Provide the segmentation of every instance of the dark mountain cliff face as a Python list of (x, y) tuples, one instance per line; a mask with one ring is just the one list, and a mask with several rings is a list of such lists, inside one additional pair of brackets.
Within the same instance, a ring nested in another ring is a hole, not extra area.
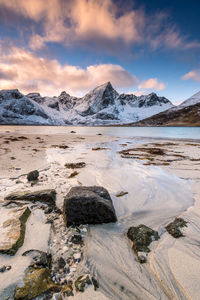
[(120, 102), (122, 105), (126, 105), (128, 103), (136, 107), (150, 107), (155, 105), (160, 106), (162, 106), (162, 104), (168, 104), (172, 105), (170, 101), (167, 98), (163, 97), (159, 97), (154, 93), (152, 93), (148, 95), (143, 95), (138, 97), (132, 94), (121, 94), (119, 97)]

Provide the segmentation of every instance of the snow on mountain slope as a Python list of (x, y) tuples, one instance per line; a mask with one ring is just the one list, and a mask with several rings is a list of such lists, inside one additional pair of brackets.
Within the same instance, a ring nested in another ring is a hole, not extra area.
[(179, 105), (178, 107), (182, 108), (183, 107), (198, 104), (196, 103), (200, 103), (200, 92), (198, 92), (192, 96)]
[[(103, 125), (127, 123), (138, 121), (173, 107), (173, 104), (167, 99), (163, 97), (159, 97), (154, 93), (138, 97), (134, 95), (126, 94), (119, 95), (116, 90), (112, 87), (111, 83), (108, 82), (94, 89), (81, 98), (71, 96), (64, 91), (57, 97), (43, 97), (38, 93), (30, 93), (24, 97), (18, 90), (2, 91), (0, 93), (2, 100), (0, 100), (1, 104), (1, 123), (7, 122), (16, 124), (19, 123), (30, 124), (31, 122), (41, 124), (68, 125)], [(9, 104), (12, 109), (8, 108)]]
[(200, 126), (200, 92), (198, 92), (188, 99), (179, 105), (159, 113), (143, 119), (138, 122), (132, 123), (128, 123), (132, 126)]
[(51, 120), (42, 107), (34, 101), (26, 97), (22, 94), (16, 89), (12, 90), (1, 90), (0, 93), (0, 124), (52, 124)]
[(110, 82), (108, 82), (98, 87), (91, 91), (82, 98), (82, 101), (80, 101), (76, 104), (75, 108), (78, 113), (83, 116), (90, 115), (92, 115), (106, 108), (115, 104), (115, 100), (119, 95), (113, 88)]

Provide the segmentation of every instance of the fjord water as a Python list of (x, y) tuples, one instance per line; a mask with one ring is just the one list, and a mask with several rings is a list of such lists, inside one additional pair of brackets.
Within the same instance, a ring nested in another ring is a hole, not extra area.
[(71, 132), (69, 131), (74, 131), (78, 134), (89, 135), (100, 133), (111, 136), (128, 137), (144, 137), (161, 138), (184, 139), (200, 139), (200, 127), (114, 127), (116, 126), (110, 127), (89, 127), (83, 126), (85, 127), (63, 126), (17, 126), (13, 125), (9, 126), (5, 126), (1, 125), (0, 128), (0, 132), (10, 131), (10, 133), (29, 134), (33, 133), (34, 134), (66, 134)]

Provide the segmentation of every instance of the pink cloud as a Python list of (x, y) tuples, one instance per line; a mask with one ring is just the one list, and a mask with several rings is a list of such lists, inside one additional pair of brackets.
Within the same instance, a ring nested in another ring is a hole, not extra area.
[(193, 70), (189, 72), (180, 78), (183, 80), (187, 80), (191, 79), (197, 82), (199, 82), (200, 80), (200, 69), (195, 69), (197, 70)]
[[(180, 31), (175, 25), (171, 23), (166, 13), (158, 13), (155, 15), (151, 15), (142, 8), (138, 9), (128, 6), (126, 2), (123, 3), (123, 10), (115, 0), (70, 0), (65, 1), (57, 0), (51, 0), (48, 4), (43, 0), (0, 0), (0, 9), (4, 8), (9, 11), (17, 15), (19, 20), (22, 17), (33, 22), (32, 26), (32, 34), (29, 38), (29, 45), (32, 50), (41, 49), (48, 42), (53, 42), (60, 43), (67, 46), (82, 44), (86, 47), (94, 47), (115, 52), (119, 52), (121, 47), (128, 48), (135, 45), (150, 45), (151, 49), (154, 50), (161, 48), (185, 50), (200, 47), (200, 41), (189, 41), (187, 36), (182, 35)], [(40, 33), (37, 28), (36, 24), (40, 23)], [(12, 21), (8, 18), (8, 22)]]
[(139, 84), (138, 88), (141, 89), (146, 89), (155, 90), (159, 91), (165, 89), (166, 87), (166, 86), (163, 82), (159, 82), (157, 78), (150, 78), (150, 79), (143, 81)]
[(137, 82), (137, 78), (129, 73), (119, 65), (107, 64), (92, 65), (84, 69), (77, 66), (67, 65), (69, 64), (62, 65), (56, 60), (52, 60), (40, 57), (21, 48), (14, 47), (8, 52), (1, 48), (0, 51), (1, 59), (0, 70), (3, 75), (0, 79), (0, 89), (19, 88), (22, 92), (27, 93), (33, 91), (33, 86), (36, 91), (46, 95), (54, 95), (59, 93), (64, 90), (77, 95), (106, 82), (110, 80), (116, 88), (134, 87)]

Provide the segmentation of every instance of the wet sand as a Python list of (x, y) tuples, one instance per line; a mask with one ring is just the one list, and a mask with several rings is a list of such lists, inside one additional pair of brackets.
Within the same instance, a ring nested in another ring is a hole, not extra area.
[[(99, 128), (96, 134), (88, 136), (72, 133), (52, 135), (53, 134), (44, 135), (9, 132), (1, 133), (0, 140), (0, 159), (1, 165), (0, 174), (1, 182), (0, 201), (10, 192), (27, 189), (55, 188), (57, 192), (57, 206), (62, 208), (63, 198), (72, 186), (79, 185), (101, 185), (108, 189), (112, 197), (118, 218), (118, 222), (114, 224), (91, 226), (85, 241), (84, 259), (79, 268), (78, 272), (85, 268), (96, 274), (99, 281), (100, 287), (96, 293), (91, 287), (82, 294), (77, 294), (71, 299), (111, 299), (115, 300), (142, 299), (189, 299), (196, 300), (199, 296), (199, 283), (200, 257), (199, 253), (200, 233), (200, 145), (198, 141), (175, 140), (120, 138), (100, 135)], [(128, 227), (144, 224), (158, 231), (160, 236), (159, 241), (151, 244), (151, 251), (147, 259), (147, 264), (140, 265), (126, 236)], [(165, 226), (176, 217), (182, 216), (188, 223), (184, 231), (185, 237), (176, 240), (166, 232)], [(69, 179), (71, 170), (65, 168), (64, 163), (86, 161), (86, 167), (78, 171), (78, 175)], [(26, 173), (38, 168), (40, 175), (38, 183), (32, 186), (26, 181)], [(156, 149), (162, 149), (165, 154), (159, 155), (149, 153), (147, 149)], [(9, 273), (0, 274), (0, 287), (1, 289)], [(122, 190), (129, 193), (119, 198), (115, 195)], [(123, 156), (121, 151), (131, 149), (128, 156)], [(91, 149), (96, 147), (105, 148), (95, 151)], [(35, 235), (37, 230), (31, 230), (31, 236)], [(38, 247), (37, 243), (30, 246)], [(21, 249), (17, 256), (19, 260)], [(26, 242), (23, 247), (28, 247)]]

